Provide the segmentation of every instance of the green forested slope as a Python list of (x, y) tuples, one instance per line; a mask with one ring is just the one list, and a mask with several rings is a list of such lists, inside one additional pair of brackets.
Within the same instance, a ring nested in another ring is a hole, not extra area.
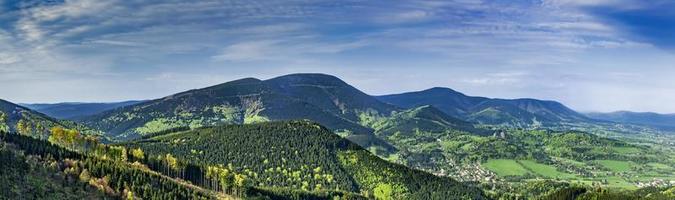
[(91, 187), (87, 187), (86, 183), (81, 183), (77, 180), (72, 178), (55, 168), (58, 162), (52, 161), (45, 161), (24, 155), (21, 151), (5, 143), (0, 141), (0, 199), (100, 199), (104, 197), (103, 192), (100, 192)]
[(441, 133), (455, 130), (460, 131), (464, 131), (468, 133), (483, 133), (485, 130), (476, 129), (471, 123), (449, 116), (436, 108), (432, 106), (423, 106), (397, 112), (396, 112), (389, 117), (374, 117), (371, 121), (364, 120), (368, 127), (372, 127), (379, 136), (390, 136), (394, 134), (413, 135), (420, 132), (424, 132)]
[(38, 113), (21, 106), (0, 99), (0, 131), (11, 132), (18, 132), (22, 134), (39, 136), (46, 135), (51, 127), (56, 126), (64, 126), (57, 120), (55, 120), (43, 114)]
[(448, 178), (437, 177), (430, 174), (387, 162), (376, 157), (357, 145), (339, 137), (318, 124), (306, 121), (291, 121), (289, 122), (274, 122), (245, 125), (229, 125), (168, 134), (125, 144), (128, 149), (141, 148), (149, 157), (168, 154), (199, 165), (221, 165), (228, 169), (251, 177), (252, 185), (264, 188), (289, 188), (309, 191), (336, 190), (358, 193), (367, 196), (388, 199), (455, 199), (459, 198), (478, 199), (483, 198), (480, 190), (465, 185)]
[[(3, 191), (0, 198), (19, 199), (104, 199), (103, 195), (114, 198), (137, 199), (215, 199), (223, 196), (173, 179), (150, 170), (138, 163), (129, 163), (123, 149), (111, 148), (105, 145), (81, 146), (77, 147), (81, 152), (70, 150), (50, 142), (22, 135), (10, 133), (0, 133), (0, 153), (3, 169), (3, 179), (8, 187), (0, 187)], [(4, 174), (5, 168), (9, 174)], [(19, 177), (15, 175), (24, 175)]]
[(99, 134), (99, 132), (70, 121), (58, 120), (16, 104), (0, 99), (0, 132), (14, 132), (25, 135), (29, 135), (34, 137), (46, 139), (48, 136), (51, 128), (56, 127), (63, 127), (72, 128), (88, 134)]

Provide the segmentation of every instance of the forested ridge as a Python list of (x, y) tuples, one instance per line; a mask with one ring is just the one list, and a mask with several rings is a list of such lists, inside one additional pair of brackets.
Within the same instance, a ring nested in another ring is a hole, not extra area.
[(59, 170), (59, 164), (57, 161), (23, 154), (23, 152), (10, 144), (0, 142), (0, 173), (0, 199), (98, 199), (104, 197), (104, 193), (96, 190), (92, 187), (87, 187), (85, 183), (81, 183), (72, 177)]
[[(223, 197), (267, 199), (364, 199), (368, 198), (387, 199), (474, 199), (484, 198), (479, 189), (466, 186), (448, 178), (443, 178), (383, 161), (357, 145), (335, 135), (320, 125), (307, 121), (291, 121), (254, 124), (250, 125), (232, 125), (163, 134), (121, 146), (105, 145), (74, 130), (58, 127), (52, 128), (48, 141), (18, 134), (2, 133), (1, 140), (29, 156), (46, 160), (58, 166), (55, 170), (69, 180), (78, 180), (79, 187), (95, 194), (118, 198), (165, 199), (209, 199)], [(6, 163), (17, 163), (9, 157)], [(191, 146), (202, 143), (207, 146)]]
[[(128, 163), (125, 159), (126, 155), (102, 145), (97, 145), (88, 150), (95, 153), (80, 153), (43, 140), (21, 135), (8, 133), (1, 133), (0, 138), (4, 145), (14, 146), (28, 157), (42, 160), (51, 168), (59, 171), (64, 174), (63, 178), (71, 180), (80, 180), (73, 182), (84, 190), (93, 188), (109, 197), (132, 199), (136, 198), (149, 199), (214, 199), (216, 196), (205, 190), (200, 190), (145, 169), (137, 163)], [(7, 160), (12, 158), (3, 156), (3, 163), (21, 165), (22, 162)], [(37, 197), (37, 199), (44, 199), (48, 197)]]
[(190, 131), (163, 135), (124, 144), (129, 149), (140, 149), (149, 157), (172, 156), (196, 165), (207, 166), (221, 166), (212, 168), (243, 176), (250, 180), (249, 184), (261, 188), (290, 188), (308, 192), (339, 191), (357, 193), (365, 197), (384, 199), (484, 199), (479, 189), (467, 186), (448, 178), (443, 178), (395, 164), (389, 163), (371, 154), (357, 145), (339, 137), (320, 125), (307, 121), (290, 121), (288, 122), (273, 122), (245, 125), (231, 125), (198, 129)]
[[(58, 127), (53, 129), (49, 141), (42, 140), (18, 134), (2, 133), (0, 139), (4, 143), (10, 144), (22, 152), (33, 157), (50, 160), (51, 165), (60, 166), (56, 169), (67, 178), (80, 181), (84, 188), (94, 188), (110, 197), (133, 199), (137, 198), (146, 199), (228, 199), (232, 198), (257, 199), (363, 199), (359, 195), (338, 191), (325, 191), (315, 192), (295, 190), (287, 188), (274, 188), (254, 187), (249, 183), (253, 177), (242, 173), (236, 173), (227, 166), (192, 165), (178, 159), (169, 154), (156, 157), (146, 157), (141, 149), (128, 149), (118, 146), (108, 146), (86, 138), (75, 131)], [(9, 163), (15, 163), (13, 158), (2, 158)], [(12, 181), (7, 185), (15, 185), (17, 181)]]

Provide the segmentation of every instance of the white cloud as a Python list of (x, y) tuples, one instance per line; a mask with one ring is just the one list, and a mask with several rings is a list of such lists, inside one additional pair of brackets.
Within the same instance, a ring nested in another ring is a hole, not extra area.
[(378, 16), (375, 20), (376, 22), (388, 24), (405, 23), (420, 22), (428, 19), (432, 17), (432, 15), (429, 11), (419, 10), (402, 10), (402, 11), (387, 13), (381, 16)]
[(36, 41), (41, 39), (45, 35), (44, 31), (40, 29), (39, 25), (35, 22), (31, 20), (21, 19), (23, 20), (18, 21), (16, 27), (17, 30), (21, 31), (21, 36), (22, 34), (23, 39), (30, 41)]
[(7, 53), (0, 53), (0, 65), (13, 64), (21, 61), (21, 58), (16, 55)]
[(112, 0), (105, 1), (89, 0), (67, 0), (60, 4), (53, 6), (42, 7), (38, 7), (29, 11), (31, 18), (38, 21), (51, 21), (56, 20), (62, 18), (71, 18), (84, 17), (99, 14), (101, 14), (102, 11), (113, 8), (113, 4), (118, 1)]
[(481, 87), (489, 85), (498, 86), (508, 84), (517, 84), (523, 82), (521, 81), (531, 74), (527, 72), (515, 71), (511, 72), (501, 72), (486, 74), (484, 76), (476, 78), (461, 79), (460, 81), (469, 84)]
[(136, 47), (145, 46), (148, 44), (137, 42), (122, 41), (110, 40), (106, 40), (102, 39), (100, 40), (94, 40), (89, 42), (91, 43), (98, 44), (111, 45), (115, 46), (119, 46)]
[(223, 49), (221, 54), (211, 57), (216, 60), (233, 61), (246, 61), (263, 60), (276, 59), (278, 54), (282, 53), (276, 45), (280, 41), (273, 41), (270, 40), (266, 41), (259, 41), (243, 42), (231, 45)]
[[(22, 39), (30, 41), (38, 41), (58, 30), (53, 30), (45, 25), (45, 24), (59, 20), (63, 20), (58, 23), (68, 24), (69, 20), (75, 20), (83, 18), (91, 18), (102, 15), (104, 10), (108, 10), (113, 8), (113, 3), (118, 1), (106, 1), (84, 0), (67, 0), (60, 4), (48, 6), (40, 6), (23, 10), (19, 13), (20, 17), (16, 24), (16, 29), (21, 32)], [(75, 28), (75, 29), (69, 31), (83, 31), (85, 30)]]
[(228, 46), (222, 49), (220, 53), (211, 57), (214, 61), (233, 61), (238, 62), (272, 60), (298, 60), (320, 54), (334, 54), (366, 46), (367, 42), (363, 41), (347, 42), (328, 42), (318, 41), (312, 37), (302, 36), (298, 37), (279, 38), (274, 40), (259, 40), (239, 42)]
[(544, 4), (548, 6), (577, 8), (592, 7), (602, 6), (605, 7), (611, 7), (615, 9), (622, 9), (626, 10), (633, 9), (638, 9), (643, 7), (652, 3), (662, 3), (659, 1), (654, 1), (632, 0), (545, 0)]
[(625, 0), (547, 0), (546, 2), (551, 4), (558, 5), (599, 5), (616, 4), (621, 2), (625, 2)]

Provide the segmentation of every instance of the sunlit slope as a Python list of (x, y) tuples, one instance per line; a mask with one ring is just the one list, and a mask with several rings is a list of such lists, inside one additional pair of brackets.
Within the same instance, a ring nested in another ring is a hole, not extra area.
[(238, 171), (249, 171), (255, 174), (254, 186), (308, 190), (334, 189), (374, 196), (383, 195), (397, 199), (453, 199), (457, 198), (476, 199), (483, 199), (481, 191), (448, 178), (443, 178), (384, 161), (355, 144), (336, 135), (318, 124), (307, 121), (291, 121), (289, 122), (273, 122), (244, 125), (229, 125), (167, 134), (126, 144), (130, 148), (140, 148), (150, 155), (163, 155), (168, 153), (195, 163), (229, 166)]

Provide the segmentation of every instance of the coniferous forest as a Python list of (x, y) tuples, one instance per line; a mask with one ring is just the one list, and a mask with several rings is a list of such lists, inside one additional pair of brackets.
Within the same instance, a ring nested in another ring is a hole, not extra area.
[[(43, 140), (39, 140), (26, 136), (8, 133), (3, 133), (0, 137), (3, 143), (2, 156), (5, 164), (21, 164), (25, 166), (7, 166), (11, 169), (23, 170), (37, 168), (34, 170), (48, 170), (59, 173), (58, 177), (61, 182), (61, 190), (82, 190), (78, 193), (119, 198), (166, 199), (213, 199), (217, 196), (205, 190), (146, 169), (141, 166), (126, 162), (126, 155), (100, 145), (87, 150), (97, 151), (96, 155), (86, 152), (76, 152)], [(21, 186), (13, 184), (6, 185), (32, 190), (29, 185)], [(48, 198), (46, 195), (34, 198)], [(11, 192), (12, 188), (2, 189)]]
[[(128, 149), (143, 150), (148, 158), (174, 157), (184, 161), (182, 170), (173, 173), (182, 175), (191, 170), (192, 165), (208, 166), (203, 168), (224, 172), (234, 178), (226, 185), (238, 185), (237, 177), (242, 177), (248, 185), (264, 188), (289, 188), (304, 191), (344, 191), (372, 198), (438, 199), (442, 197), (451, 197), (478, 199), (483, 198), (480, 190), (465, 185), (448, 178), (437, 177), (427, 173), (384, 161), (358, 146), (332, 133), (327, 129), (315, 123), (307, 121), (292, 121), (288, 122), (276, 122), (247, 125), (231, 125), (196, 129), (191, 131), (166, 134), (125, 144)], [(204, 182), (203, 177), (191, 178), (197, 183)], [(207, 180), (207, 185), (214, 188)]]
[[(148, 199), (228, 199), (232, 198), (257, 199), (491, 199), (490, 195), (486, 195), (477, 187), (384, 161), (359, 146), (339, 137), (320, 125), (309, 121), (289, 121), (239, 125), (230, 125), (200, 128), (192, 130), (181, 129), (159, 133), (135, 141), (110, 145), (102, 144), (73, 130), (54, 127), (48, 141), (13, 133), (0, 133), (0, 157), (2, 161), (3, 198), (15, 197), (21, 199), (97, 199), (101, 198)], [(538, 199), (671, 199), (673, 188), (646, 188), (634, 191), (624, 191), (597, 189), (557, 182), (533, 182), (522, 192), (541, 194)]]
[[(22, 155), (38, 160), (32, 165), (48, 165), (52, 171), (58, 172), (63, 182), (69, 181), (64, 189), (79, 189), (83, 194), (123, 198), (164, 199), (260, 198), (265, 199), (365, 199), (371, 198), (386, 199), (440, 199), (448, 197), (467, 199), (480, 199), (485, 198), (479, 189), (467, 186), (447, 178), (442, 178), (381, 160), (360, 147), (331, 133), (324, 127), (308, 121), (292, 121), (265, 123), (250, 125), (232, 125), (198, 129), (193, 131), (168, 133), (121, 145), (110, 146), (86, 139), (74, 131), (58, 127), (53, 129), (49, 141), (11, 133), (3, 133), (0, 138), (3, 143), (3, 164), (25, 164)], [(23, 169), (19, 165), (8, 169)], [(171, 151), (172, 147), (182, 146)], [(12, 191), (11, 187), (3, 190)], [(175, 142), (186, 142), (181, 145)], [(60, 134), (71, 132), (76, 134)]]

